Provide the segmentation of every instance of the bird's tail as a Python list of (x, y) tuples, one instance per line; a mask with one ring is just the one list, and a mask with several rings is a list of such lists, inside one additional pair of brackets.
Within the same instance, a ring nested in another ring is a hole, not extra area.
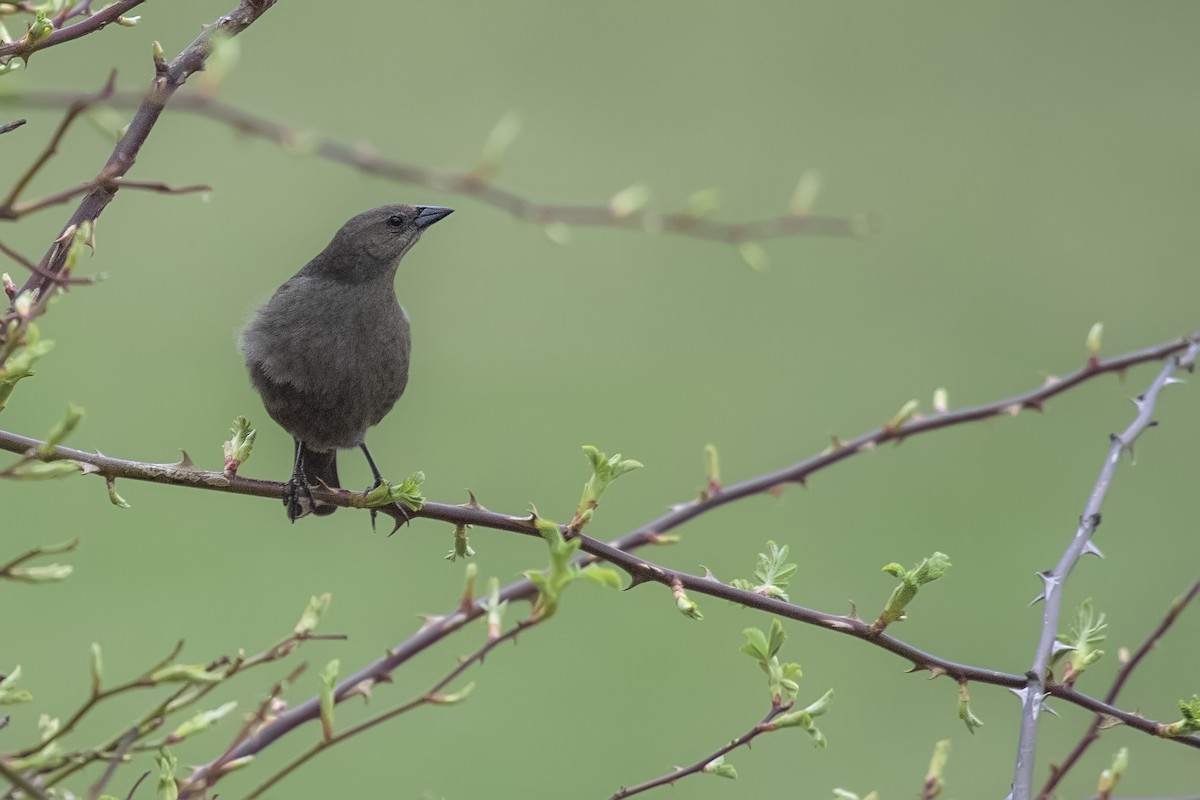
[[(317, 452), (301, 445), (305, 475), (310, 485), (319, 487), (322, 483), (331, 488), (336, 488), (340, 487), (337, 469), (337, 451)], [(337, 506), (315, 501), (311, 512), (317, 515), (328, 515), (337, 510)]]

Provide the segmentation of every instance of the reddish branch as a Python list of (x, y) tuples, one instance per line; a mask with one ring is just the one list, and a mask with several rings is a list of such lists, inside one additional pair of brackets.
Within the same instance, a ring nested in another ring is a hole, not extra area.
[[(0, 60), (12, 57), (18, 57), (28, 60), (32, 53), (74, 40), (98, 31), (116, 21), (128, 11), (146, 0), (119, 0), (82, 20), (72, 25), (55, 30), (46, 37), (32, 46), (20, 40), (0, 44)], [(67, 17), (59, 17), (59, 23)]]
[[(637, 557), (632, 551), (658, 541), (660, 535), (715, 507), (792, 482), (802, 482), (810, 475), (851, 456), (874, 449), (878, 444), (1027, 408), (1040, 408), (1047, 399), (1104, 373), (1121, 372), (1134, 365), (1193, 351), (1200, 345), (1200, 334), (1104, 360), (1092, 360), (1081, 370), (1020, 395), (976, 407), (911, 420), (895, 427), (885, 426), (783, 470), (726, 487), (671, 512), (607, 544), (579, 535), (582, 551), (624, 569), (635, 583), (655, 582), (670, 586), (677, 583), (690, 592), (712, 596), (859, 638), (902, 657), (918, 667), (959, 680), (968, 680), (1019, 689), (1026, 686), (1026, 676), (974, 667), (934, 656), (886, 634), (879, 634), (857, 617), (828, 614), (739, 589), (705, 577), (677, 572)], [(107, 479), (127, 478), (282, 499), (283, 484), (195, 469), (189, 460), (174, 465), (148, 464), (58, 447), (45, 460), (69, 459), (81, 462)], [(432, 621), (406, 642), (342, 681), (335, 696), (340, 700), (364, 681), (380, 681), (416, 654), (485, 613), (480, 603)], [(415, 516), (539, 536), (532, 519), (499, 514), (473, 504), (460, 506), (429, 502)], [(315, 697), (287, 711), (227, 756), (230, 760), (254, 754), (307, 721), (319, 718), (319, 699)], [(1065, 686), (1049, 686), (1047, 692), (1067, 702), (1122, 721), (1143, 732), (1155, 734), (1157, 723), (1117, 708)], [(38, 450), (39, 441), (0, 431), (0, 448), (20, 453)], [(503, 588), (500, 600), (533, 600), (537, 589), (526, 579)], [(363, 495), (344, 491), (314, 490), (314, 495), (340, 506), (361, 505)], [(1189, 746), (1200, 747), (1198, 736), (1177, 740)], [(200, 780), (212, 765), (200, 767), (195, 779)]]
[[(90, 184), (91, 188), (62, 229), (62, 233), (75, 230), (84, 222), (94, 222), (113, 199), (162, 112), (175, 93), (193, 73), (202, 68), (217, 39), (235, 36), (254, 22), (274, 4), (275, 0), (242, 0), (238, 7), (209, 26), (170, 63), (156, 62), (156, 75), (127, 128), (101, 171)], [(69, 248), (52, 246), (39, 264), (42, 270), (31, 275), (23, 287), (24, 291), (39, 291), (43, 296), (55, 281), (44, 273), (56, 274), (61, 270)], [(82, 22), (51, 34), (50, 39), (67, 36), (69, 31), (87, 25), (94, 27), (69, 35), (74, 38), (96, 28), (98, 14)], [(131, 0), (115, 4), (131, 6)]]

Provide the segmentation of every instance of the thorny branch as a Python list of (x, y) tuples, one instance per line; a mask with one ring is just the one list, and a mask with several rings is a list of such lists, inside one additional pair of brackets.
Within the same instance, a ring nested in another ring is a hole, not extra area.
[[(169, 64), (164, 61), (156, 62), (156, 75), (146, 95), (140, 98), (136, 112), (103, 168), (92, 182), (86, 196), (63, 227), (62, 234), (76, 230), (85, 222), (94, 223), (120, 188), (121, 181), (130, 169), (167, 103), (192, 74), (202, 68), (217, 39), (235, 36), (254, 22), (274, 4), (275, 0), (242, 0), (236, 8), (210, 25)], [(58, 274), (64, 264), (68, 248), (53, 245), (39, 264), (43, 271), (32, 274), (21, 291), (37, 292), (41, 303), (47, 299), (54, 281), (44, 273)], [(11, 313), (2, 320), (5, 326), (12, 317)], [(69, 28), (50, 35), (64, 34)]]
[[(719, 222), (686, 210), (662, 214), (643, 209), (625, 213), (608, 205), (584, 206), (559, 205), (535, 202), (490, 183), (487, 169), (460, 172), (438, 171), (380, 156), (370, 147), (360, 144), (352, 145), (294, 129), (208, 96), (188, 93), (175, 99), (171, 109), (193, 112), (224, 124), (241, 133), (271, 142), (287, 149), (307, 153), (360, 170), (366, 174), (397, 182), (476, 198), (519, 219), (538, 225), (606, 226), (624, 229), (671, 233), (735, 245), (797, 235), (858, 236), (868, 231), (869, 225), (863, 217), (833, 217), (794, 212), (767, 219), (737, 223)], [(0, 102), (35, 108), (58, 108), (76, 101), (78, 94), (63, 92), (31, 92), (26, 94), (0, 97)], [(105, 103), (120, 108), (136, 105), (140, 97), (133, 93), (115, 92)]]
[[(1026, 687), (1026, 676), (978, 668), (934, 656), (886, 634), (879, 633), (857, 617), (828, 614), (736, 588), (707, 577), (676, 572), (637, 557), (631, 551), (659, 541), (662, 534), (703, 513), (731, 501), (771, 490), (790, 482), (803, 482), (808, 476), (857, 453), (868, 452), (881, 443), (1029, 408), (1040, 409), (1047, 399), (1103, 373), (1122, 372), (1132, 365), (1194, 352), (1200, 345), (1200, 334), (1105, 360), (1092, 359), (1082, 370), (1015, 397), (958, 411), (948, 411), (876, 430), (785, 469), (731, 486), (711, 488), (701, 499), (676, 507), (673, 511), (607, 544), (579, 535), (582, 551), (626, 570), (634, 583), (655, 582), (723, 599), (860, 638), (910, 661), (915, 667), (960, 681), (969, 680), (1012, 688)], [(282, 499), (283, 484), (197, 470), (189, 459), (170, 465), (128, 461), (58, 446), (44, 459), (82, 462), (107, 479), (130, 478)], [(412, 657), (485, 612), (479, 603), (430, 622), (412, 637), (340, 683), (335, 696), (339, 701), (361, 684), (379, 682)], [(428, 502), (415, 516), (539, 536), (533, 518), (497, 514), (474, 504), (460, 506)], [(255, 754), (295, 728), (319, 716), (319, 698), (312, 698), (284, 713), (225, 756), (229, 761)], [(1046, 692), (1067, 702), (1113, 718), (1151, 735), (1157, 732), (1157, 723), (1082, 694), (1070, 686), (1047, 686)], [(0, 431), (0, 448), (19, 453), (35, 453), (41, 442)], [(316, 496), (340, 506), (362, 505), (363, 495), (347, 491), (314, 490)], [(533, 600), (537, 589), (526, 579), (503, 588), (500, 600)], [(201, 786), (212, 764), (200, 767), (193, 778)], [(1183, 737), (1176, 741), (1200, 748), (1200, 737)]]
[[(1103, 701), (1110, 704), (1115, 703), (1118, 695), (1131, 674), (1168, 631), (1182, 612), (1200, 593), (1200, 580), (1196, 580), (1184, 595), (1173, 602), (1167, 613), (1134, 654), (1119, 668), (1111, 686)], [(1059, 783), (1093, 743), (1099, 739), (1100, 730), (1106, 720), (1105, 716), (1097, 714), (1073, 749), (1060, 764), (1051, 766), (1050, 775), (1037, 796), (1037, 800), (1049, 800)]]
[(1071, 569), (1086, 552), (1098, 552), (1091, 540), (1101, 521), (1101, 507), (1111, 485), (1117, 464), (1125, 451), (1131, 451), (1136, 440), (1145, 430), (1157, 424), (1152, 418), (1159, 393), (1164, 387), (1176, 381), (1173, 376), (1177, 369), (1191, 370), (1200, 351), (1200, 341), (1193, 341), (1185, 351), (1168, 359), (1146, 392), (1134, 399), (1138, 414), (1123, 432), (1112, 435), (1109, 451), (1080, 518), (1080, 523), (1071, 541), (1053, 570), (1039, 574), (1043, 581), (1043, 622), (1034, 658), (1021, 693), (1022, 705), (1022, 718), (1012, 790), (1012, 800), (1031, 800), (1032, 785), (1039, 717), (1047, 689), (1047, 673), (1058, 628), (1064, 586)]

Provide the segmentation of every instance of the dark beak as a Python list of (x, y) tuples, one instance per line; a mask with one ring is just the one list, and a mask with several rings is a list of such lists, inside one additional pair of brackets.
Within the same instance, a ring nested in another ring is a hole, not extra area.
[(427, 228), (452, 213), (454, 209), (435, 206), (418, 206), (419, 212), (415, 222), (417, 228), (422, 229)]

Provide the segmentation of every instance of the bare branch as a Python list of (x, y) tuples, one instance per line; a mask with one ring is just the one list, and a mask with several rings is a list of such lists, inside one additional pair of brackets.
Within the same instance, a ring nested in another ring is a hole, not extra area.
[(8, 133), (26, 124), (27, 120), (22, 118), (9, 123), (0, 124), (0, 134)]
[(1012, 800), (1031, 800), (1032, 785), (1039, 717), (1046, 692), (1047, 672), (1057, 631), (1065, 581), (1078, 560), (1091, 546), (1091, 538), (1101, 522), (1101, 507), (1110, 487), (1121, 456), (1146, 429), (1156, 424), (1152, 417), (1159, 393), (1169, 382), (1177, 369), (1191, 369), (1200, 350), (1200, 341), (1193, 341), (1184, 352), (1168, 359), (1146, 392), (1135, 399), (1138, 414), (1122, 433), (1112, 435), (1109, 451), (1080, 518), (1080, 523), (1071, 541), (1053, 570), (1040, 574), (1043, 581), (1043, 618), (1041, 632), (1033, 661), (1022, 691), (1022, 720), (1012, 790)]
[[(800, 235), (859, 236), (869, 231), (869, 224), (864, 217), (838, 217), (791, 213), (759, 220), (736, 223), (718, 222), (685, 210), (662, 214), (645, 210), (623, 213), (606, 205), (584, 206), (560, 205), (535, 202), (492, 184), (481, 171), (442, 172), (379, 156), (368, 145), (352, 145), (300, 131), (207, 96), (190, 94), (175, 98), (171, 109), (189, 111), (222, 123), (243, 134), (260, 138), (291, 150), (300, 150), (387, 180), (475, 198), (524, 221), (543, 226), (552, 224), (608, 227), (631, 230), (661, 232), (733, 244)], [(32, 92), (0, 99), (0, 103), (6, 102), (31, 107), (62, 107), (78, 98), (72, 93)], [(139, 95), (121, 92), (110, 97), (106, 104), (122, 108), (137, 105)]]

